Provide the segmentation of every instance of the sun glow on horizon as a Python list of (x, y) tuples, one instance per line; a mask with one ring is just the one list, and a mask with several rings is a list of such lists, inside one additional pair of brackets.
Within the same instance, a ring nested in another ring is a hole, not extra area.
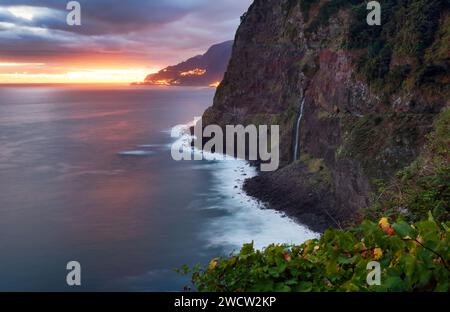
[[(135, 69), (92, 69), (68, 70), (67, 72), (59, 73), (35, 72), (17, 70), (14, 72), (0, 72), (0, 83), (6, 84), (15, 83), (25, 84), (30, 83), (84, 83), (130, 83), (144, 81), (145, 77), (152, 71), (144, 68), (139, 68)], [(31, 63), (27, 64), (23, 63), (0, 63), (0, 68), (5, 67), (9, 68), (25, 66), (40, 66), (42, 63)]]

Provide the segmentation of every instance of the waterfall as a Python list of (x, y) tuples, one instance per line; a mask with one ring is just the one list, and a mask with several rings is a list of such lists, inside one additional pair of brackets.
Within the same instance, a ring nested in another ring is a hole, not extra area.
[(294, 161), (298, 160), (299, 156), (299, 149), (300, 133), (301, 123), (303, 116), (304, 110), (304, 106), (306, 97), (304, 96), (301, 103), (299, 115), (296, 126), (296, 130), (295, 141), (294, 150), (293, 161)]

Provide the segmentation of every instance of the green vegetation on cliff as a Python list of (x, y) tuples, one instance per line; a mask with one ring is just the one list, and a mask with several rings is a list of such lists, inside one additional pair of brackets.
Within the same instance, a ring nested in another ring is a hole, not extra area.
[(394, 113), (376, 113), (368, 114), (362, 117), (350, 116), (343, 116), (341, 124), (343, 135), (342, 145), (337, 152), (337, 158), (348, 157), (358, 160), (361, 164), (366, 175), (374, 179), (388, 179), (400, 169), (404, 167), (417, 157), (415, 149), (417, 145), (422, 144), (421, 140), (432, 127), (434, 114)]
[[(448, 52), (450, 48), (450, 43), (439, 40), (443, 35), (448, 37), (450, 29), (442, 26), (443, 34), (438, 33), (440, 23), (448, 25), (448, 10), (449, 4), (447, 0), (389, 0), (381, 2), (382, 8), (382, 25), (378, 27), (368, 26), (365, 20), (367, 13), (365, 0), (362, 4), (352, 7), (354, 18), (350, 27), (348, 47), (354, 49), (365, 49), (368, 53), (363, 53), (356, 61), (359, 72), (378, 89), (382, 89), (389, 94), (393, 93), (404, 85), (408, 89), (427, 85), (441, 91), (448, 91), (448, 83), (444, 83), (448, 77), (450, 56)], [(434, 54), (434, 58), (426, 57), (433, 45), (435, 50), (446, 49), (448, 54)]]
[[(450, 50), (450, 33), (448, 9), (450, 5), (449, 0), (388, 0), (380, 2), (382, 9), (382, 23), (380, 27), (369, 26), (366, 21), (367, 11), (367, 1), (355, 0), (331, 0), (327, 1), (311, 0), (290, 0), (288, 9), (290, 12), (295, 5), (300, 5), (304, 18), (308, 24), (306, 31), (309, 35), (315, 32), (322, 26), (327, 26), (331, 18), (344, 9), (350, 12), (351, 18), (346, 47), (355, 50), (364, 50), (354, 60), (360, 74), (377, 89), (382, 89), (388, 94), (392, 94), (404, 85), (410, 89), (419, 86), (426, 86), (443, 91), (449, 92)], [(314, 8), (318, 8), (318, 13), (313, 16), (310, 12)]]
[(435, 131), (428, 136), (428, 141), (422, 153), (416, 161), (400, 172), (388, 183), (381, 183), (379, 190), (373, 200), (373, 205), (365, 212), (369, 218), (374, 219), (384, 216), (400, 217), (406, 220), (413, 222), (417, 221), (429, 211), (440, 221), (446, 221), (450, 220), (450, 109), (446, 109), (439, 116), (435, 123)]

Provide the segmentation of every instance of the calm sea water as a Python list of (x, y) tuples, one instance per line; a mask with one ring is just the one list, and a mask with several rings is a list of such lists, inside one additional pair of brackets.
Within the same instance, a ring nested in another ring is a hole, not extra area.
[[(241, 192), (240, 186), (244, 179), (255, 174), (254, 169), (242, 161), (206, 162), (174, 162), (170, 155), (170, 146), (177, 138), (171, 136), (171, 130), (174, 126), (191, 122), (211, 104), (215, 90), (194, 88), (82, 87), (0, 87), (0, 291), (178, 291), (189, 282), (188, 278), (179, 275), (172, 270), (184, 264), (207, 263), (210, 258), (231, 253), (244, 243), (254, 241), (259, 248), (274, 242), (281, 243), (301, 242), (316, 235), (274, 211), (265, 209)], [(82, 287), (71, 288), (66, 285), (66, 264), (71, 260), (80, 261), (82, 269)]]

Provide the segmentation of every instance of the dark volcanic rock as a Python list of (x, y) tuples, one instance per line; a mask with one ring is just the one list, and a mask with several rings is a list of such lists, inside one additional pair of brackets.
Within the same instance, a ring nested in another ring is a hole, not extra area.
[(274, 173), (263, 173), (251, 179), (245, 180), (244, 189), (248, 194), (265, 202), (269, 203), (271, 208), (284, 212), (295, 219), (299, 222), (308, 225), (310, 229), (320, 232), (331, 226), (339, 226), (341, 221), (336, 215), (332, 191), (329, 185), (329, 177), (327, 172), (309, 172), (307, 165), (300, 163), (296, 163), (285, 167)]

